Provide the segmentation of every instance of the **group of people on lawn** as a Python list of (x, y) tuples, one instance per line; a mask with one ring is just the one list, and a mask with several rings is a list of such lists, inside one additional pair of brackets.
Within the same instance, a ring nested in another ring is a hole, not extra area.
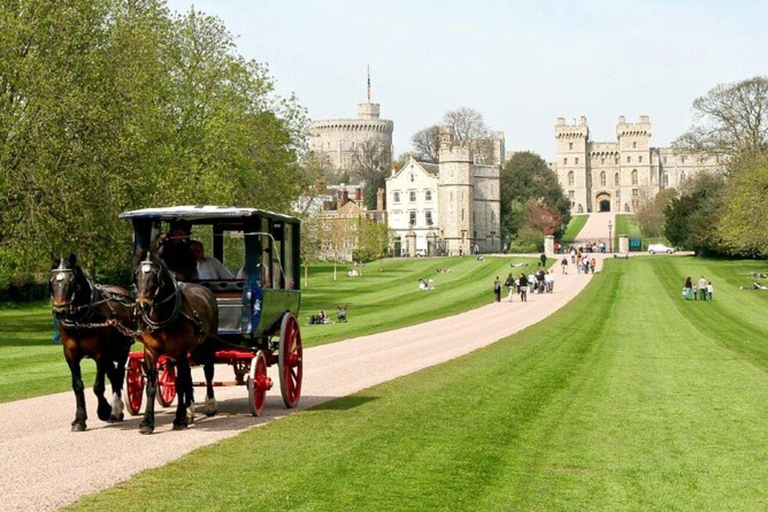
[(686, 278), (684, 286), (683, 293), (685, 300), (690, 300), (713, 301), (713, 284), (702, 276), (697, 283), (693, 283), (690, 276)]

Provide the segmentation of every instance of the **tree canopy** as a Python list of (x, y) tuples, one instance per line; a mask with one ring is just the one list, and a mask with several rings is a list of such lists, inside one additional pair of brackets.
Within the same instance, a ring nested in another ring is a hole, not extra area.
[(570, 203), (558, 181), (556, 175), (538, 154), (527, 151), (514, 153), (501, 170), (500, 177), (500, 189), (502, 230), (505, 234), (514, 235), (530, 220), (539, 217), (531, 214), (536, 210), (543, 218), (551, 219), (547, 226), (535, 226), (542, 229), (542, 234), (554, 234), (560, 231), (562, 225), (566, 225), (570, 219)]
[(274, 81), (265, 65), (244, 59), (236, 51), (233, 38), (219, 19), (193, 10), (173, 15), (161, 0), (75, 0), (68, 2), (31, 1), (3, 3), (0, 13), (0, 276), (37, 270), (51, 252), (75, 252), (93, 268), (110, 270), (127, 265), (130, 240), (130, 226), (116, 218), (121, 211), (139, 207), (189, 203), (222, 203), (232, 205), (253, 205), (276, 210), (286, 209), (300, 188), (298, 156), (303, 149), (307, 119), (294, 98), (281, 98), (274, 93)]

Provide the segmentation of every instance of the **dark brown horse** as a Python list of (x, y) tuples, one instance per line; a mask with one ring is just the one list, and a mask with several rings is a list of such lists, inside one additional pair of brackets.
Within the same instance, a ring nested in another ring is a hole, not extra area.
[[(115, 321), (128, 327), (133, 324), (133, 303), (129, 293), (124, 289), (112, 286), (101, 286), (94, 283), (77, 264), (76, 258), (74, 253), (67, 258), (52, 258), (49, 286), (53, 312), (58, 322), (64, 354), (71, 372), (73, 390), (76, 397), (77, 410), (71, 431), (85, 431), (87, 417), (80, 361), (86, 356), (94, 360), (97, 368), (94, 390), (98, 400), (97, 415), (102, 421), (123, 421), (121, 394), (127, 357), (133, 340), (119, 331), (115, 326)], [(105, 385), (105, 376), (109, 378), (114, 396), (111, 405), (104, 397)]]
[(141, 433), (150, 434), (154, 429), (154, 406), (157, 389), (157, 358), (162, 355), (173, 358), (177, 365), (176, 387), (178, 400), (176, 414), (173, 424), (175, 430), (186, 428), (194, 418), (194, 406), (191, 373), (188, 353), (195, 350), (195, 356), (204, 366), (207, 385), (207, 415), (216, 412), (208, 409), (210, 400), (214, 403), (212, 382), (213, 374), (213, 342), (206, 342), (211, 334), (216, 335), (218, 328), (218, 309), (215, 297), (211, 291), (201, 285), (178, 282), (161, 259), (153, 254), (148, 254), (134, 270), (134, 282), (136, 289), (137, 322), (141, 333), (140, 340), (145, 346), (145, 360), (147, 371), (147, 405), (140, 429)]

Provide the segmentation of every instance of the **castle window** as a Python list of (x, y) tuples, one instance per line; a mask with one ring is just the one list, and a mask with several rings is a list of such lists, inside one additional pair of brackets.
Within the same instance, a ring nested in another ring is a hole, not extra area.
[(409, 226), (412, 227), (416, 225), (416, 215), (417, 215), (416, 211), (410, 211), (409, 214)]
[[(634, 168), (631, 174), (631, 184), (633, 185), (637, 185), (638, 183), (638, 171), (635, 169)], [(634, 190), (633, 193), (634, 195)]]
[(426, 190), (425, 193), (425, 200), (427, 201), (431, 201), (432, 199), (432, 191), (430, 190)]
[(634, 198), (638, 198), (639, 196), (639, 190), (635, 188), (636, 189), (632, 189), (632, 197)]
[(568, 163), (568, 159), (567, 157), (563, 159), (564, 163), (564, 165), (567, 165)]
[(430, 210), (426, 210), (425, 213), (425, 218), (427, 226), (432, 226), (433, 224), (432, 211)]
[(667, 172), (663, 172), (662, 177), (662, 188), (664, 188), (668, 187), (669, 183), (668, 174)]
[(643, 159), (643, 157), (641, 156), (639, 156), (639, 162), (642, 163)]
[(685, 181), (686, 177), (686, 175), (685, 171), (681, 171), (680, 176), (679, 182), (681, 183)]
[(575, 165), (578, 165), (579, 163), (579, 159), (577, 156), (575, 159)]
[(568, 179), (567, 177), (568, 182), (568, 186), (573, 186), (574, 184), (574, 172), (572, 171), (571, 170), (568, 174)]
[(602, 186), (606, 186), (606, 174), (603, 170), (600, 174), (600, 185)]
[(398, 191), (394, 191), (393, 194), (393, 202), (398, 203), (400, 202), (400, 192)]
[(572, 201), (575, 199), (575, 192), (572, 190), (571, 189), (568, 193), (569, 197)]
[(631, 163), (631, 156), (627, 156), (627, 163)]
[(619, 165), (619, 158), (615, 158), (615, 165)]
[(573, 144), (571, 141), (569, 144), (569, 150), (573, 150)]
[(667, 164), (667, 157), (665, 157), (667, 156), (663, 157), (663, 163), (666, 164)]
[(637, 142), (633, 142), (633, 149), (636, 149), (637, 147)]
[(619, 186), (620, 184), (620, 174), (617, 172), (614, 177), (614, 182), (615, 186)]
[(605, 158), (602, 158), (601, 161), (601, 165), (605, 165)]
[(684, 157), (683, 155), (681, 158), (681, 163), (685, 163), (686, 159), (685, 155)]
[(410, 191), (409, 194), (409, 201), (412, 202), (416, 202), (416, 191)]
[(410, 175), (410, 181), (413, 182), (415, 181), (415, 176), (412, 172)]

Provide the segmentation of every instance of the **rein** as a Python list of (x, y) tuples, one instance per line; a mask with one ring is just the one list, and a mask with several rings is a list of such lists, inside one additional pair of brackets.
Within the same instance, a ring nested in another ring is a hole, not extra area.
[[(117, 327), (122, 333), (122, 324), (117, 321), (117, 313), (111, 303), (116, 302), (124, 306), (131, 306), (132, 302), (129, 297), (119, 294), (112, 293), (104, 290), (102, 286), (93, 282), (87, 274), (83, 273), (86, 284), (90, 290), (90, 298), (87, 304), (77, 306), (73, 304), (77, 294), (81, 287), (79, 282), (75, 287), (68, 309), (67, 315), (60, 321), (63, 326), (70, 329), (95, 329), (107, 327)], [(94, 315), (94, 308), (107, 303), (111, 313), (111, 318), (107, 317), (104, 322), (86, 322)], [(73, 272), (73, 269), (59, 269), (55, 272)], [(80, 315), (83, 310), (84, 314)]]
[[(149, 312), (141, 314), (141, 318), (144, 324), (149, 327), (149, 330), (144, 332), (153, 332), (165, 328), (177, 320), (181, 309), (182, 295), (181, 290), (177, 281), (171, 274), (164, 269), (160, 269), (161, 272), (165, 272), (170, 279), (174, 289), (173, 293), (158, 302), (153, 301), (152, 305)], [(152, 320), (151, 316), (157, 306), (167, 303), (174, 299), (173, 311), (167, 318), (156, 321)], [(161, 288), (160, 285), (155, 293), (155, 298), (161, 293)], [(140, 333), (143, 331), (136, 331)]]

